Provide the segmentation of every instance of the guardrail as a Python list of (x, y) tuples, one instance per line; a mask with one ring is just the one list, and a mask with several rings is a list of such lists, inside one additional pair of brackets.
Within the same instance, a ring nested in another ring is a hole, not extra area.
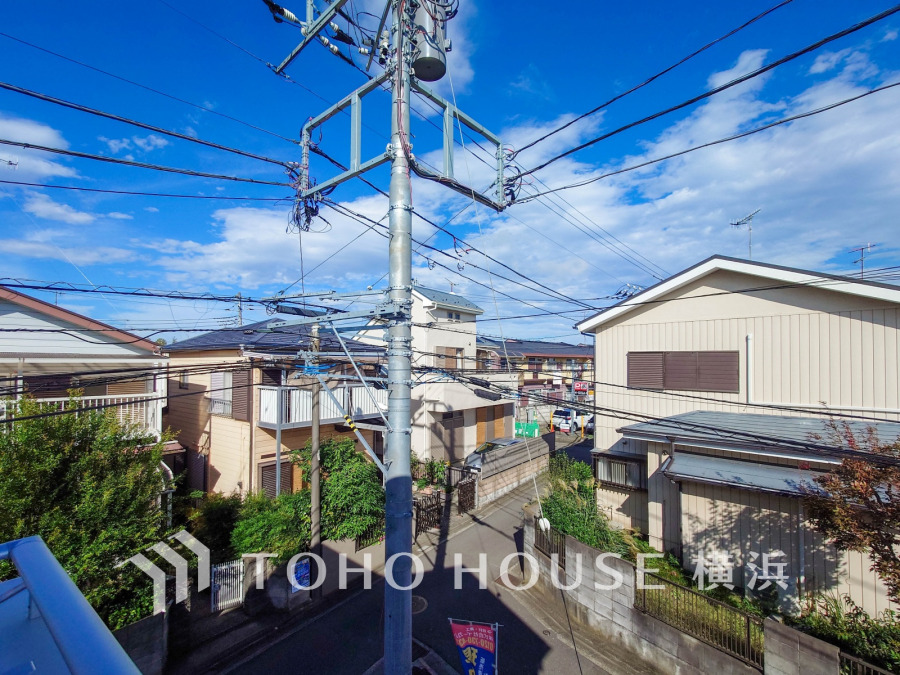
[(842, 651), (840, 654), (840, 671), (842, 675), (891, 675), (891, 671), (886, 670), (865, 661)]
[(540, 528), (540, 518), (535, 515), (534, 520), (535, 544), (534, 542), (535, 549), (552, 558), (554, 554), (558, 555), (558, 564), (561, 569), (565, 569), (566, 564), (565, 547), (565, 534), (551, 527), (546, 532)]
[[(761, 617), (754, 616), (703, 594), (654, 574), (644, 573), (644, 587), (635, 589), (634, 607), (754, 667), (762, 671), (764, 654), (764, 623)], [(662, 588), (645, 588), (648, 586), (661, 586)]]

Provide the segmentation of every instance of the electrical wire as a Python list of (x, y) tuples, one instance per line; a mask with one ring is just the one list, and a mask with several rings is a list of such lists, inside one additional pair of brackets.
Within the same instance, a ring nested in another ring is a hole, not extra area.
[(567, 185), (541, 191), (518, 200), (518, 203), (525, 203), (553, 193), (580, 187), (611, 177), (643, 168), (700, 150), (747, 137), (787, 123), (817, 115), (856, 101), (874, 94), (888, 90), (898, 86), (900, 81), (874, 88), (855, 96), (838, 101), (819, 108), (794, 115), (760, 126), (750, 130), (688, 148), (684, 150), (649, 160), (588, 179)]
[(789, 4), (793, 0), (784, 0), (759, 14), (737, 27), (701, 47), (685, 57), (637, 85), (614, 97), (585, 113), (581, 114), (564, 124), (532, 141), (527, 143), (512, 153), (512, 159), (521, 152), (530, 148), (571, 126), (579, 121), (588, 117), (646, 86), (714, 46), (760, 20), (779, 9)]
[(675, 105), (596, 137), (554, 156), (532, 168), (517, 174), (515, 178), (520, 179), (545, 168), (551, 164), (606, 139), (699, 102), (764, 74), (782, 65), (814, 51), (834, 41), (849, 35), (900, 12), (900, 4), (895, 6), (856, 24), (822, 39), (775, 61)]
[(289, 163), (271, 158), (230, 147), (138, 121), (61, 99), (52, 96), (0, 81), (0, 88), (74, 110), (134, 126), (146, 130), (199, 144), (207, 147), (274, 164), (287, 168), (293, 167)]
[(93, 66), (83, 62), (0, 31), (1, 36), (40, 51), (69, 62), (132, 85), (156, 94), (237, 123), (297, 145), (298, 141), (221, 112), (210, 107), (194, 103), (140, 83)]
[(106, 162), (111, 163), (186, 175), (196, 177), (200, 177), (282, 187), (294, 187), (289, 183), (269, 181), (200, 172), (184, 169), (163, 166), (127, 160), (63, 149), (4, 139), (0, 139), (0, 145), (7, 145), (57, 154)]
[(20, 181), (0, 180), (0, 184), (7, 184), (23, 186), (97, 193), (136, 196), (150, 196), (155, 197), (214, 200), (249, 201), (269, 201), (274, 202), (293, 201), (293, 196), (276, 198), (194, 195), (117, 190), (91, 188), (76, 186), (67, 186), (51, 184), (35, 183)]

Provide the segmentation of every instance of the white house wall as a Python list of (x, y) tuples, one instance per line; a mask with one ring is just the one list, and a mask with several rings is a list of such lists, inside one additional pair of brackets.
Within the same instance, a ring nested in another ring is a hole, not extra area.
[[(808, 406), (808, 415), (826, 414), (821, 402), (838, 411), (844, 407), (878, 409), (878, 416), (899, 419), (900, 401), (900, 308), (885, 302), (808, 287), (771, 290), (751, 294), (727, 292), (776, 284), (761, 278), (730, 272), (717, 272), (678, 291), (678, 299), (645, 305), (598, 329), (595, 350), (597, 369), (596, 399), (599, 406), (664, 418), (698, 409), (779, 414), (776, 410), (747, 406), (747, 338), (750, 334), (753, 402)], [(626, 390), (626, 354), (630, 351), (676, 351), (733, 350), (740, 351), (740, 393), (704, 392), (653, 392)], [(625, 450), (615, 429), (630, 423), (631, 419), (597, 416), (596, 450)], [(690, 399), (690, 394), (720, 401)]]

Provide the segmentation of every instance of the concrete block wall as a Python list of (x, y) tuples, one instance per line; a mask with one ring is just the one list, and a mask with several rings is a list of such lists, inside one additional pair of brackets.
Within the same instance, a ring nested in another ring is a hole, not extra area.
[(840, 669), (839, 648), (773, 620), (767, 619), (764, 626), (765, 632), (765, 675), (797, 675), (811, 673), (818, 675), (839, 675)]
[[(537, 570), (526, 569), (525, 573), (528, 580), (536, 571), (540, 579), (533, 589), (544, 595), (548, 602), (557, 602), (561, 591), (566, 594), (573, 620), (596, 630), (607, 638), (623, 644), (644, 660), (655, 665), (660, 671), (680, 675), (758, 675), (758, 670), (634, 608), (635, 586), (634, 565), (609, 554), (603, 560), (606, 570), (596, 566), (597, 559), (603, 553), (567, 536), (565, 580), (559, 577), (560, 585), (573, 586), (570, 590), (561, 590), (554, 587), (550, 576), (552, 564), (548, 557), (534, 548), (533, 512), (525, 511), (524, 550), (537, 564)], [(532, 564), (526, 557), (526, 565), (531, 568)]]
[(162, 675), (165, 668), (168, 651), (168, 611), (145, 618), (115, 631), (113, 635), (121, 645), (143, 675)]
[(485, 478), (479, 478), (478, 487), (478, 507), (497, 499), (527, 481), (531, 480), (533, 476), (547, 470), (549, 463), (549, 455), (545, 454), (541, 456)]

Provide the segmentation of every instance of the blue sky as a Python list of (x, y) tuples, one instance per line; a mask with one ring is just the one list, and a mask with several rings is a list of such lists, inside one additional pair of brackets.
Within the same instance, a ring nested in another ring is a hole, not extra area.
[[(866, 263), (873, 268), (897, 265), (900, 203), (900, 86), (810, 118), (496, 213), (471, 205), (447, 227), (478, 250), (466, 251), (418, 220), (413, 235), (450, 254), (424, 253), (450, 270), (414, 256), (414, 275), (422, 284), (463, 293), (485, 309), (483, 333), (580, 341), (571, 325), (585, 314), (495, 322), (491, 317), (571, 310), (574, 306), (488, 274), (514, 275), (480, 256), (479, 250), (567, 296), (601, 307), (623, 284), (650, 285), (653, 271), (673, 273), (715, 253), (745, 257), (748, 237), (728, 223), (761, 207), (753, 223), (754, 259), (840, 273), (854, 269), (852, 247), (877, 243)], [(51, 1), (39, 5), (5, 2), (0, 12), (4, 65), (0, 81), (279, 160), (300, 161), (296, 139), (305, 120), (364, 83), (365, 76), (314, 44), (287, 69), (293, 83), (273, 75), (264, 62), (279, 63), (300, 39), (299, 29), (272, 21), (264, 3), (72, 3)], [(15, 169), (0, 162), (0, 180), (114, 190), (276, 199), (246, 202), (115, 195), (0, 184), (0, 276), (259, 296), (281, 290), (301, 277), (301, 238), (287, 231), (291, 189), (177, 175), (0, 146), (0, 160), (18, 161)], [(766, 9), (776, 2), (710, 3), (567, 3), (563, 12), (539, 2), (462, 2), (447, 31), (453, 42), (447, 77), (434, 88), (516, 148), (631, 87)], [(899, 13), (727, 92), (609, 139), (551, 165), (528, 179), (519, 196), (574, 182), (747, 130), (900, 80)], [(888, 3), (794, 1), (653, 83), (516, 157), (526, 169), (584, 141), (680, 102), (889, 8)], [(0, 89), (0, 138), (206, 172), (272, 181), (286, 180), (279, 166), (214, 150)], [(387, 268), (386, 239), (369, 232), (357, 223), (323, 207), (321, 220), (302, 236), (303, 265), (306, 290), (358, 290), (378, 282)], [(236, 305), (59, 295), (60, 304), (141, 333), (154, 329), (213, 329), (235, 322)], [(469, 204), (465, 198), (436, 184), (415, 179), (412, 192), (416, 210), (441, 224)], [(387, 200), (357, 180), (340, 186), (330, 197), (376, 220), (387, 214)], [(419, 103), (410, 128), (417, 158), (440, 165), (434, 113)], [(387, 94), (365, 99), (365, 148), (374, 154), (387, 144)], [(456, 151), (456, 176), (481, 185), (490, 170), (474, 156), (470, 138)], [(341, 116), (326, 126), (319, 146), (346, 163), (349, 125)], [(375, 27), (383, 2), (356, 0), (347, 5), (365, 27)], [(196, 105), (191, 106), (36, 49), (35, 45)], [(366, 177), (386, 190), (389, 172), (384, 166)], [(332, 175), (327, 164), (313, 163), (317, 179)], [(641, 254), (640, 267), (617, 253), (627, 246), (627, 255)], [(265, 313), (245, 309), (244, 320), (262, 319)]]

